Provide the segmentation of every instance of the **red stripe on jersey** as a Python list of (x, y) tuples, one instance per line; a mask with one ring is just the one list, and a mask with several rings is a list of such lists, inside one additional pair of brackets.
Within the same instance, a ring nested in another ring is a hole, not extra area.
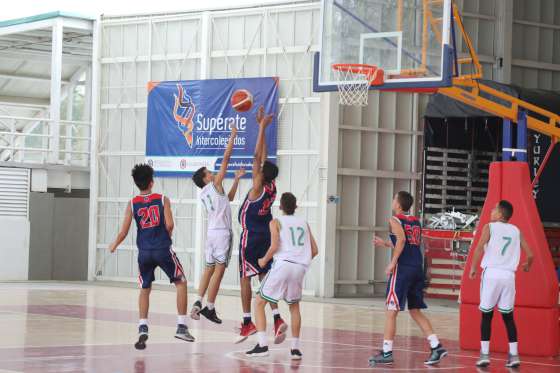
[(418, 218), (416, 216), (410, 215), (399, 214), (395, 216), (401, 220), (410, 221), (408, 222), (418, 221)]
[(162, 195), (161, 194), (153, 193), (154, 194), (144, 195), (139, 195), (133, 198), (132, 202), (135, 203), (149, 203), (155, 200), (160, 200), (162, 199)]

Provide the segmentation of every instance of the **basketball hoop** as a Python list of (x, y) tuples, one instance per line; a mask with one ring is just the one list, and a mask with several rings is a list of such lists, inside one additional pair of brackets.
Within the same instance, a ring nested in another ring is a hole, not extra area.
[(371, 85), (382, 85), (384, 82), (384, 71), (376, 66), (363, 64), (333, 64), (332, 67), (335, 73), (339, 94), (339, 103), (343, 105), (358, 106), (367, 106), (368, 102), (368, 90)]

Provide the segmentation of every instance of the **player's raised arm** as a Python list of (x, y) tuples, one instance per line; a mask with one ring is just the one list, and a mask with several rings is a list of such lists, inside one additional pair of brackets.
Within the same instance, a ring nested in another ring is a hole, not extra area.
[(168, 197), (164, 197), (164, 207), (165, 225), (166, 229), (171, 237), (172, 233), (174, 228), (174, 223), (173, 216), (171, 208), (170, 201)]
[(406, 238), (404, 230), (400, 222), (392, 217), (389, 222), (391, 231), (396, 237), (396, 243), (392, 255), (391, 263), (387, 266), (386, 271), (387, 275), (391, 274), (394, 270), (398, 262), (400, 256), (404, 249), (406, 242)]
[(270, 222), (269, 226), (271, 234), (271, 244), (265, 256), (258, 260), (258, 265), (262, 268), (266, 267), (267, 263), (272, 259), (274, 254), (275, 254), (279, 247), (280, 235), (280, 225), (277, 219), (275, 219)]
[(526, 260), (522, 265), (524, 271), (527, 272), (529, 271), (532, 264), (534, 258), (533, 255), (532, 251), (525, 240), (521, 233), (520, 234), (520, 244), (526, 255)]
[(223, 190), (222, 184), (227, 172), (227, 170), (232, 153), (233, 152), (234, 142), (237, 135), (237, 127), (234, 125), (231, 130), (231, 134), (225, 151), (219, 172), (215, 175), (213, 183), (219, 190)]
[(480, 239), (478, 243), (472, 258), (470, 271), (469, 272), (469, 278), (474, 279), (476, 274), (476, 270), (481, 255), (483, 251), (484, 246), (487, 244), (490, 239), (490, 228), (487, 223), (483, 228)]
[(132, 209), (130, 203), (128, 203), (125, 211), (125, 215), (122, 224), (121, 228), (115, 240), (109, 247), (110, 252), (113, 253), (122, 242), (123, 242), (127, 235), (132, 221)]
[(314, 237), (308, 224), (308, 229), (310, 237), (311, 245), (311, 250), (312, 258), (315, 258), (318, 254), (318, 247)]
[(261, 104), (258, 110), (257, 115), (257, 122), (260, 127), (263, 127), (262, 135), (259, 131), (259, 135), (257, 139), (257, 143), (255, 149), (255, 156), (259, 161), (261, 166), (267, 158), (267, 148), (265, 136), (265, 131), (268, 126), (272, 121), (274, 114), (269, 114), (265, 115), (264, 108)]
[(245, 175), (245, 168), (241, 168), (235, 172), (235, 176), (233, 184), (229, 191), (228, 196), (229, 201), (233, 201), (237, 192), (238, 187), (240, 179)]

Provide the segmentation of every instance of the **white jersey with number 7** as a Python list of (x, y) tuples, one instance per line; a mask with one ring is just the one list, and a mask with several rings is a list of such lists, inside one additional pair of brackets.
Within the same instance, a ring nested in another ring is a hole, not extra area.
[(501, 222), (489, 223), (490, 235), (490, 239), (486, 246), (481, 264), (481, 268), (494, 268), (516, 272), (520, 259), (520, 230), (514, 225)]
[(311, 251), (311, 241), (309, 229), (307, 222), (303, 219), (292, 215), (285, 215), (277, 218), (280, 225), (280, 242), (279, 247), (274, 256), (274, 260), (282, 260), (301, 264), (307, 267), (311, 262), (312, 258)]

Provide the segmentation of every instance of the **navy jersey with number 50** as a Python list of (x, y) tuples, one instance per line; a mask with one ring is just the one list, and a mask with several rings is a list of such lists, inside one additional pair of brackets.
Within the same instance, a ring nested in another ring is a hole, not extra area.
[[(398, 265), (415, 266), (423, 266), (423, 260), (420, 246), (421, 242), (421, 236), (422, 230), (420, 221), (417, 217), (409, 215), (400, 214), (392, 217), (400, 223), (405, 233), (406, 240), (404, 248), (398, 260)], [(394, 247), (396, 245), (397, 239), (395, 234), (391, 232), (390, 237)]]
[(164, 203), (164, 195), (152, 193), (147, 195), (139, 195), (132, 199), (131, 203), (133, 214), (137, 227), (137, 246), (139, 250), (167, 250), (171, 248), (172, 243), (171, 238), (165, 226)]

